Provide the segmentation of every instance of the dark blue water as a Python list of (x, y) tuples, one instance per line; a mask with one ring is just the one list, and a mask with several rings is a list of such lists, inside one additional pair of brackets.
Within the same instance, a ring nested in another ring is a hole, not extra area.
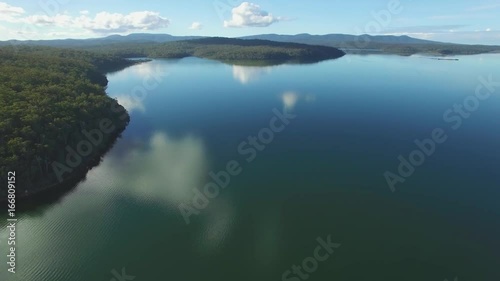
[[(316, 64), (261, 67), (232, 66), (202, 59), (158, 60), (132, 67), (110, 75), (108, 93), (119, 100), (130, 112), (132, 121), (114, 148), (77, 188), (58, 202), (24, 214), (18, 226), (19, 254), (18, 274), (6, 280), (111, 280), (123, 268), (137, 280), (307, 280), (381, 280), (498, 280), (500, 259), (500, 182), (498, 169), (500, 161), (500, 85), (480, 88), (481, 99), (473, 97), (482, 80), (500, 81), (500, 55), (463, 56), (459, 61), (440, 61), (418, 56), (407, 57), (374, 55), (348, 57)], [(228, 173), (228, 162), (238, 172), (229, 177), (229, 183), (199, 209), (193, 206), (194, 188), (202, 192), (205, 185), (214, 181), (210, 174)], [(441, 143), (432, 140), (431, 150), (408, 177), (400, 175), (398, 155), (409, 161), (411, 154), (419, 148), (414, 142), (433, 139), (433, 130), (439, 130)], [(324, 261), (302, 264), (327, 237), (339, 246)], [(395, 183), (393, 193), (384, 175), (387, 171), (405, 181)], [(183, 215), (180, 206), (190, 206), (197, 214)], [(301, 266), (301, 273), (292, 271), (294, 265)], [(257, 136), (257, 144), (251, 144), (251, 136)], [(462, 111), (456, 111), (455, 104), (462, 105)]]

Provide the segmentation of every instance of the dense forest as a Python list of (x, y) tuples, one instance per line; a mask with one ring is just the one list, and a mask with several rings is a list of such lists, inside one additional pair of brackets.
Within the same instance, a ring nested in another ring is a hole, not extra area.
[[(421, 54), (442, 56), (461, 55), (471, 55), (487, 53), (499, 52), (500, 48), (495, 46), (473, 45), (445, 44), (446, 43), (436, 44), (393, 44), (371, 43), (363, 47), (368, 50), (377, 50), (383, 53), (394, 54), (408, 56), (416, 54)], [(350, 46), (356, 46), (355, 44)]]
[[(125, 67), (134, 63), (114, 56), (73, 50), (42, 47), (2, 47), (0, 51), (0, 177), (3, 183), (0, 187), (0, 199), (6, 198), (6, 179), (8, 171), (16, 171), (16, 187), (18, 196), (31, 194), (53, 185), (58, 185), (70, 178), (83, 177), (90, 162), (97, 160), (100, 156), (124, 129), (130, 120), (125, 109), (114, 100), (106, 95), (105, 90), (107, 83), (105, 72)], [(86, 137), (84, 133), (99, 129), (103, 120), (108, 120), (116, 130), (106, 134), (88, 151), (89, 146), (84, 148), (78, 146)], [(80, 165), (73, 167), (67, 163), (68, 149), (83, 150)]]
[(272, 63), (297, 62), (315, 62), (342, 57), (345, 53), (333, 47), (308, 45), (304, 44), (276, 42), (264, 40), (248, 40), (215, 37), (163, 43), (134, 43), (112, 44), (99, 45), (85, 48), (88, 50), (105, 54), (126, 57), (174, 58), (195, 57), (217, 60), (232, 63), (266, 61)]

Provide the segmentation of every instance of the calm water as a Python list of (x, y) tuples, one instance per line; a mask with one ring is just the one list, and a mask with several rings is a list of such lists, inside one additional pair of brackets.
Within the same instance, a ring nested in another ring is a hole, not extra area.
[[(320, 263), (308, 280), (380, 281), (423, 280), (500, 280), (500, 181), (498, 168), (500, 160), (500, 87), (455, 130), (443, 118), (444, 112), (474, 93), (481, 76), (493, 75), (493, 80), (500, 81), (500, 55), (462, 56), (459, 61), (439, 61), (421, 57), (378, 56), (352, 56), (310, 65), (287, 65), (257, 68), (227, 65), (202, 59), (160, 60), (135, 66), (109, 76), (108, 92), (128, 108), (133, 121), (100, 166), (90, 171), (86, 181), (57, 202), (23, 214), (18, 225), (18, 262), (16, 275), (6, 275), (6, 250), (2, 241), (0, 280), (73, 281), (114, 280), (113, 270), (135, 277), (136, 281), (164, 280), (181, 281), (282, 280), (282, 274), (313, 254), (319, 237), (341, 244), (326, 261)], [(448, 137), (413, 175), (391, 192), (384, 177), (386, 171), (397, 173), (399, 154), (407, 157), (416, 147), (413, 141), (431, 138), (434, 128), (442, 128)], [(232, 159), (240, 164), (243, 173), (231, 178), (231, 183), (187, 224), (177, 207), (193, 198), (193, 188), (201, 189), (210, 182), (209, 171), (222, 171)], [(273, 110), (297, 116), (248, 162), (250, 155), (238, 153), (238, 145), (268, 126), (275, 114)], [(1, 217), (1, 238), (5, 241), (5, 217)], [(142, 85), (150, 90), (133, 99)]]

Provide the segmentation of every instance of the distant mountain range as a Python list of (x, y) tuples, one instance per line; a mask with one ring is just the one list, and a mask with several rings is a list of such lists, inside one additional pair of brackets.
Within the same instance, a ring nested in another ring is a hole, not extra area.
[(358, 45), (362, 45), (368, 42), (374, 43), (397, 44), (443, 44), (440, 42), (418, 39), (407, 36), (401, 36), (379, 35), (380, 36), (363, 35), (355, 36), (357, 35), (339, 34), (316, 35), (306, 34), (289, 35), (265, 34), (264, 35), (260, 35), (241, 37), (243, 39), (259, 39), (283, 42), (289, 42), (309, 44), (334, 46), (340, 46), (343, 44), (354, 42)]
[[(380, 36), (365, 35), (330, 34), (324, 35), (299, 34), (294, 35), (263, 34), (261, 35), (239, 37), (239, 39), (255, 39), (294, 43), (335, 47), (343, 50), (349, 53), (356, 52), (373, 52), (392, 53), (404, 55), (409, 55), (417, 53), (427, 53), (441, 55), (473, 54), (493, 52), (500, 52), (500, 46), (468, 45), (447, 43), (418, 39), (407, 36), (378, 35)], [(117, 44), (144, 43), (163, 43), (196, 39), (207, 38), (200, 36), (175, 36), (167, 34), (146, 34), (138, 33), (125, 36), (117, 35), (112, 35), (104, 38), (86, 39), (40, 40), (38, 41), (23, 41), (13, 40), (0, 42), (0, 45), (36, 45), (58, 47), (83, 48), (102, 45)]]
[[(347, 42), (370, 42), (379, 43), (402, 44), (439, 44), (439, 42), (418, 39), (407, 36), (378, 36), (362, 35), (358, 36), (354, 35), (340, 34), (315, 35), (307, 34), (288, 35), (268, 34), (261, 34), (263, 35), (246, 36), (237, 38), (244, 39), (257, 39), (281, 42), (287, 42), (308, 44), (315, 45), (340, 45)], [(52, 46), (62, 46), (91, 45), (115, 43), (146, 43), (150, 42), (157, 43), (162, 43), (187, 40), (205, 38), (201, 36), (175, 36), (167, 34), (151, 34), (137, 33), (124, 36), (120, 35), (113, 35), (101, 38), (85, 39), (69, 39), (47, 40), (31, 40), (25, 41), (13, 40), (0, 42), (1, 45), (10, 44), (20, 44)]]
[(65, 47), (85, 47), (106, 44), (129, 43), (162, 43), (195, 39), (205, 38), (200, 36), (174, 36), (167, 34), (146, 34), (138, 33), (136, 34), (131, 34), (126, 36), (118, 35), (113, 35), (101, 38), (81, 39), (68, 39), (46, 40), (32, 40), (22, 41), (18, 40), (0, 41), (0, 45), (38, 45), (42, 46)]
[(300, 34), (292, 35), (264, 34), (260, 35), (241, 37), (241, 39), (255, 39), (268, 40), (280, 42), (286, 42), (336, 47), (348, 53), (363, 53), (370, 52), (387, 53), (403, 55), (410, 55), (418, 53), (422, 53), (434, 55), (461, 55), (476, 54), (494, 52), (500, 52), (500, 46), (469, 45), (448, 43), (418, 39), (407, 36), (377, 35), (379, 36), (365, 35), (332, 34), (322, 35)]

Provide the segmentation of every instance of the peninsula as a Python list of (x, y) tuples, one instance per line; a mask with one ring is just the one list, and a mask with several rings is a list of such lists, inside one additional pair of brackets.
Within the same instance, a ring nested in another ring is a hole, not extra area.
[[(107, 151), (129, 122), (129, 117), (125, 109), (113, 99), (106, 95), (105, 88), (108, 82), (104, 73), (126, 67), (136, 63), (117, 57), (81, 51), (43, 47), (24, 47), (15, 48), (7, 47), (0, 48), (0, 118), (0, 176), (3, 182), (9, 172), (16, 172), (16, 188), (17, 198), (27, 196), (60, 186), (73, 184), (84, 178), (88, 169), (99, 162), (104, 152)], [(7, 190), (4, 185), (0, 190), (0, 201), (7, 199)], [(106, 127), (106, 132), (102, 132), (102, 127)]]
[(263, 64), (302, 63), (317, 62), (325, 60), (340, 58), (346, 54), (342, 51), (333, 47), (302, 44), (298, 43), (278, 42), (257, 39), (251, 40), (216, 37), (195, 39), (162, 43), (121, 43), (93, 46), (85, 48), (86, 50), (124, 57), (175, 58), (196, 57), (221, 61), (233, 64)]

